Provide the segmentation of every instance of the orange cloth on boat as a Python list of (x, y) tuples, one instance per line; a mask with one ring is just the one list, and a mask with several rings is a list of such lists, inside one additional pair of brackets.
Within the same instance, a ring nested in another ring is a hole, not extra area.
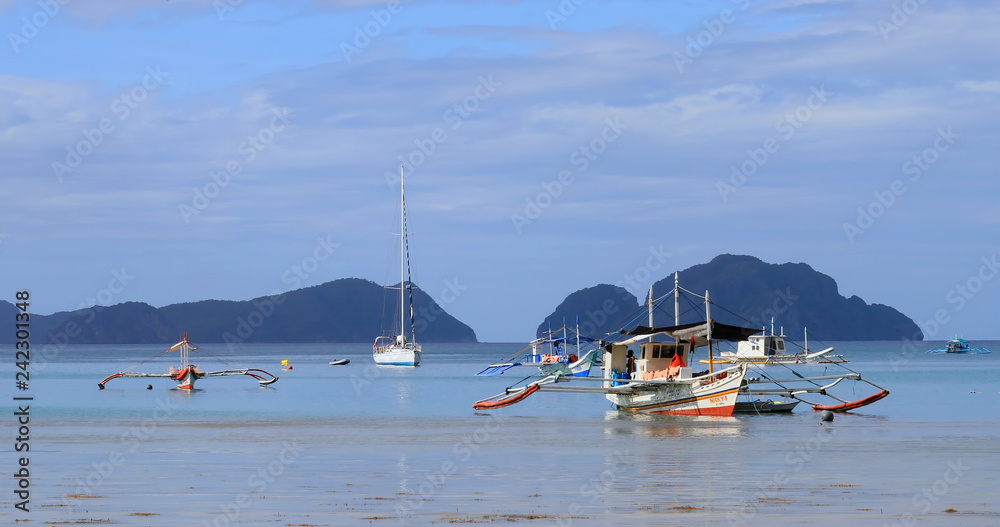
[(641, 374), (641, 380), (651, 380), (661, 378), (671, 378), (677, 375), (679, 368), (668, 368), (659, 370), (645, 372)]
[(681, 357), (681, 353), (676, 353), (670, 363), (670, 368), (679, 367), (685, 367), (686, 365)]

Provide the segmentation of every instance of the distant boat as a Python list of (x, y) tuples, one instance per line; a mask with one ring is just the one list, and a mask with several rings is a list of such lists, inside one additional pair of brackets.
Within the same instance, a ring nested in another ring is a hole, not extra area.
[(546, 336), (531, 341), (528, 346), (518, 351), (514, 355), (491, 364), (476, 374), (480, 376), (492, 376), (501, 374), (512, 368), (519, 366), (536, 366), (542, 375), (559, 374), (569, 376), (584, 377), (589, 376), (592, 367), (600, 356), (599, 342), (595, 339), (579, 334), (579, 321), (577, 321), (577, 330), (569, 328), (564, 323), (563, 327), (554, 331), (550, 328)]
[[(419, 365), (421, 356), (421, 346), (415, 342), (414, 314), (412, 294), (412, 282), (407, 280), (407, 275), (409, 259), (408, 254), (405, 195), (403, 176), (403, 167), (400, 166), (400, 275), (399, 321), (398, 332), (391, 336), (378, 336), (373, 345), (373, 358), (375, 363), (381, 365), (415, 366)], [(409, 298), (409, 308), (411, 337), (408, 341), (405, 334), (407, 297)]]
[[(190, 345), (186, 332), (180, 342), (172, 346), (160, 354), (169, 353), (175, 351), (180, 351), (180, 367), (170, 366), (167, 373), (147, 373), (130, 371), (131, 369), (112, 374), (99, 382), (98, 387), (103, 390), (107, 382), (115, 378), (138, 377), (146, 378), (153, 377), (163, 377), (173, 379), (177, 384), (177, 389), (184, 390), (192, 390), (196, 380), (207, 377), (237, 375), (247, 375), (257, 380), (260, 386), (266, 386), (278, 381), (277, 377), (261, 369), (247, 368), (205, 372), (201, 371), (199, 366), (189, 364), (189, 352), (198, 348)], [(141, 362), (131, 368), (138, 366)]]
[(945, 346), (938, 348), (926, 351), (926, 353), (945, 353), (962, 354), (966, 353), (983, 354), (991, 353), (991, 351), (982, 347), (971, 347), (968, 341), (957, 337), (948, 341)]
[(329, 365), (345, 365), (349, 363), (351, 359), (347, 358), (342, 358), (344, 359), (336, 359), (329, 362)]
[[(762, 329), (761, 334), (751, 336), (746, 340), (737, 343), (736, 352), (726, 351), (710, 359), (716, 364), (729, 364), (742, 363), (762, 365), (775, 364), (805, 364), (828, 363), (840, 363), (849, 362), (841, 355), (833, 355), (834, 347), (828, 347), (815, 353), (808, 350), (808, 340), (802, 351), (792, 354), (787, 353), (785, 338), (782, 330), (779, 334), (774, 332), (774, 321), (772, 320), (769, 332), (766, 327)], [(701, 363), (706, 364), (710, 361), (702, 359)]]

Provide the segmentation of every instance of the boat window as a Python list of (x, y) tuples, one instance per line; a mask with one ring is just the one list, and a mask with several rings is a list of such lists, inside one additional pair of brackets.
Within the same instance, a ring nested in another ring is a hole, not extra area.
[(673, 346), (668, 346), (670, 347), (665, 347), (665, 348), (661, 356), (661, 358), (672, 358), (675, 354), (675, 347)]
[(776, 340), (777, 349), (781, 351), (785, 350), (783, 341), (779, 340), (777, 342)]
[(660, 358), (661, 346), (653, 344), (655, 345), (651, 346), (652, 350), (652, 358)]

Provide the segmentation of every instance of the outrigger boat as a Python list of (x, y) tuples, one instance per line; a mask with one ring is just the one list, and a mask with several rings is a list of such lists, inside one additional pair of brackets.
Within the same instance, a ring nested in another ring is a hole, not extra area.
[[(602, 378), (574, 377), (554, 373), (520, 386), (507, 388), (504, 393), (476, 402), (472, 408), (483, 410), (505, 407), (520, 401), (537, 391), (601, 393), (620, 410), (646, 414), (723, 416), (732, 415), (737, 395), (745, 377), (747, 366), (740, 364), (723, 370), (694, 373), (687, 365), (694, 348), (709, 345), (716, 340), (743, 339), (757, 330), (716, 323), (710, 319), (710, 302), (705, 302), (706, 316), (704, 322), (656, 328), (652, 326), (652, 290), (649, 305), (649, 326), (634, 326), (611, 341), (602, 341), (604, 372)], [(557, 385), (568, 381), (601, 383), (595, 386)], [(674, 337), (674, 342), (654, 342), (653, 338), (660, 336)], [(634, 348), (641, 354), (636, 358)]]
[[(787, 353), (785, 336), (782, 327), (780, 333), (775, 333), (772, 319), (769, 332), (766, 327), (762, 329), (760, 335), (752, 335), (745, 341), (737, 342), (736, 352), (724, 351), (717, 356), (710, 359), (717, 364), (731, 364), (742, 363), (763, 365), (772, 364), (795, 364), (842, 363), (849, 362), (841, 355), (833, 355), (834, 347), (828, 347), (817, 352), (811, 352), (808, 348), (808, 334), (802, 351), (791, 354)], [(701, 363), (706, 364), (710, 361), (702, 359)]]
[(926, 353), (948, 353), (961, 354), (965, 353), (984, 354), (992, 353), (991, 351), (982, 347), (971, 347), (968, 341), (957, 337), (948, 341), (945, 346), (938, 348), (926, 351)]
[[(596, 362), (601, 350), (596, 339), (579, 334), (579, 323), (577, 319), (577, 329), (569, 329), (564, 322), (563, 327), (553, 332), (550, 328), (545, 336), (531, 341), (528, 346), (517, 351), (514, 355), (491, 364), (475, 375), (478, 376), (493, 376), (502, 374), (512, 368), (522, 366), (535, 366), (543, 376), (557, 374), (569, 376), (588, 377), (592, 367)], [(571, 343), (575, 343), (574, 348), (570, 348)], [(561, 332), (562, 336), (556, 336)]]
[[(887, 396), (889, 392), (839, 364), (847, 373), (832, 375), (805, 376), (793, 371), (788, 379), (769, 376), (759, 365), (742, 362), (717, 371), (713, 368), (716, 361), (708, 361), (708, 370), (696, 373), (686, 366), (695, 348), (706, 347), (711, 358), (713, 344), (720, 341), (744, 342), (760, 330), (718, 323), (711, 318), (711, 303), (707, 290), (703, 297), (680, 288), (675, 273), (675, 286), (671, 292), (654, 302), (651, 287), (648, 302), (649, 326), (635, 326), (600, 344), (604, 351), (604, 375), (599, 379), (552, 374), (507, 388), (503, 393), (476, 402), (472, 407), (479, 410), (502, 408), (521, 401), (537, 391), (601, 393), (621, 411), (656, 414), (727, 416), (737, 412), (791, 411), (799, 401), (808, 403), (815, 410), (847, 411), (870, 404)], [(681, 291), (700, 299), (705, 307), (705, 321), (680, 325), (679, 296)], [(831, 389), (845, 380), (863, 381), (878, 389), (877, 393), (856, 401), (845, 400), (833, 394)], [(653, 327), (653, 308), (671, 295), (674, 300), (674, 326)], [(837, 404), (824, 405), (805, 400), (811, 393), (833, 398)], [(759, 401), (759, 396), (781, 396), (787, 398), (785, 402)], [(598, 386), (561, 386), (562, 383), (579, 383), (584, 381), (601, 382)], [(671, 337), (675, 342), (655, 342), (654, 337)], [(630, 347), (638, 347), (639, 354), (637, 359)], [(738, 402), (737, 395), (747, 398), (748, 402)], [(751, 368), (757, 370), (752, 377), (747, 375)]]
[(260, 386), (266, 386), (278, 381), (277, 377), (261, 369), (249, 368), (234, 369), (206, 372), (201, 371), (199, 366), (189, 364), (189, 352), (198, 348), (190, 345), (186, 332), (180, 342), (151, 358), (175, 351), (180, 351), (180, 367), (170, 366), (167, 373), (147, 373), (131, 371), (131, 369), (137, 367), (150, 359), (139, 363), (126, 370), (110, 375), (98, 383), (99, 389), (103, 390), (109, 381), (116, 378), (147, 378), (162, 377), (169, 378), (177, 382), (177, 389), (184, 390), (192, 390), (196, 380), (209, 377), (236, 375), (247, 375), (257, 380)]

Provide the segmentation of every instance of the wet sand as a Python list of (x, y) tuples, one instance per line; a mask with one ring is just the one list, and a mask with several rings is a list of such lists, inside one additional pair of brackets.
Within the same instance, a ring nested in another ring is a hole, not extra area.
[[(543, 525), (751, 525), (816, 523), (844, 525), (998, 525), (1000, 517), (996, 494), (1000, 464), (995, 441), (999, 426), (915, 422), (906, 427), (889, 427), (883, 419), (859, 415), (839, 415), (833, 424), (819, 424), (818, 414), (694, 419), (641, 419), (610, 412), (599, 422), (566, 422), (549, 418), (477, 415), (464, 419), (384, 423), (359, 422), (257, 423), (217, 426), (201, 422), (160, 424), (139, 444), (125, 441), (133, 427), (121, 422), (81, 437), (72, 423), (49, 428), (38, 446), (30, 522), (15, 525), (68, 524), (150, 525), (419, 525), (510, 522)], [(9, 500), (2, 515), (13, 520)]]

